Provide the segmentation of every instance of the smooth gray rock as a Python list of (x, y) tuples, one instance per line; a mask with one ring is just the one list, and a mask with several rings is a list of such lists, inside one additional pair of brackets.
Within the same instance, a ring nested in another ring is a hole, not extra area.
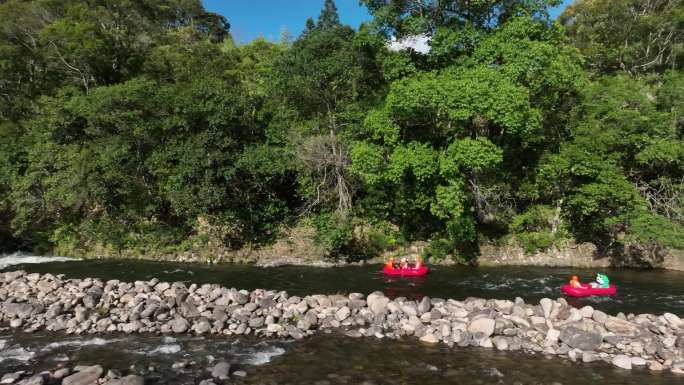
[(343, 321), (347, 319), (351, 314), (351, 313), (350, 309), (346, 306), (342, 307), (336, 311), (335, 316), (338, 321)]
[(439, 342), (439, 340), (434, 334), (430, 333), (428, 333), (419, 338), (420, 341), (431, 344), (435, 344), (435, 343)]
[(473, 334), (476, 333), (482, 333), (487, 337), (491, 336), (494, 332), (495, 326), (495, 320), (490, 318), (480, 318), (471, 322), (467, 327), (467, 331)]
[(103, 372), (103, 368), (99, 365), (94, 366), (87, 367), (83, 369), (83, 370), (64, 378), (61, 385), (90, 385), (95, 384)]
[(221, 361), (212, 367), (211, 372), (212, 377), (222, 380), (228, 379), (230, 375), (230, 371), (231, 365), (225, 361)]
[(24, 373), (23, 371), (19, 371), (21, 372), (17, 372), (4, 374), (0, 380), (0, 384), (12, 384), (19, 380), (22, 377)]
[(617, 334), (622, 335), (631, 335), (637, 333), (637, 326), (626, 320), (616, 317), (608, 317), (604, 323), (604, 327), (608, 330)]
[(551, 312), (553, 308), (553, 302), (551, 299), (547, 298), (542, 298), (540, 301), (540, 306), (541, 306), (544, 317), (548, 319), (550, 316)]
[(134, 375), (129, 375), (121, 378), (113, 379), (112, 379), (104, 383), (104, 385), (144, 385), (144, 378), (140, 376)]
[(587, 363), (593, 362), (597, 360), (598, 358), (594, 352), (588, 352), (588, 351), (582, 353), (582, 362)]
[(18, 383), (20, 385), (42, 385), (46, 383), (46, 378), (47, 377), (42, 374), (37, 374), (25, 379)]
[(187, 320), (179, 317), (180, 318), (176, 318), (169, 322), (173, 332), (178, 334), (179, 333), (183, 333), (187, 331), (189, 327), (189, 324)]
[(599, 310), (594, 310), (594, 311), (592, 315), (592, 319), (596, 322), (600, 324), (604, 324), (608, 317), (605, 312), (603, 312)]
[(21, 319), (24, 319), (35, 313), (36, 309), (33, 305), (25, 303), (4, 303), (4, 311), (8, 318), (11, 318), (15, 316)]
[(561, 332), (559, 337), (561, 341), (571, 347), (585, 351), (595, 351), (600, 347), (602, 340), (601, 334), (588, 332), (572, 327), (566, 327)]
[(249, 320), (249, 327), (254, 328), (259, 328), (263, 326), (265, 322), (265, 318), (263, 317), (257, 317)]
[(503, 351), (508, 350), (509, 346), (507, 338), (501, 336), (497, 336), (492, 339), (493, 344), (496, 349), (499, 350)]
[(628, 370), (632, 368), (632, 362), (630, 357), (625, 355), (617, 355), (612, 359), (611, 363), (615, 366), (623, 369), (627, 369)]
[(674, 314), (670, 313), (664, 313), (663, 316), (668, 323), (674, 328), (676, 329), (682, 327), (684, 323), (681, 318)]
[(206, 320), (200, 320), (193, 325), (193, 330), (198, 334), (203, 334), (209, 332), (211, 329), (211, 324)]
[(191, 318), (198, 317), (200, 314), (196, 306), (192, 303), (188, 301), (187, 301), (180, 303), (180, 312), (183, 317), (187, 318)]
[(429, 297), (425, 296), (421, 300), (418, 304), (417, 309), (418, 315), (421, 315), (430, 311), (431, 305), (431, 301)]

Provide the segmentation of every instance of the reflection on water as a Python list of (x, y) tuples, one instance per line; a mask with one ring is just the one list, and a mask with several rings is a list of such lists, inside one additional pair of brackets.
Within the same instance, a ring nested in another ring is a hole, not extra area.
[(422, 290), (428, 278), (427, 276), (407, 277), (403, 277), (383, 275), (383, 280), (384, 284), (383, 291), (385, 295), (391, 298), (403, 297), (414, 300), (419, 300), (426, 295)]
[[(368, 293), (379, 290), (392, 297), (400, 296), (415, 299), (426, 295), (432, 297), (462, 299), (469, 297), (508, 299), (520, 297), (533, 303), (544, 297), (556, 298), (561, 296), (560, 285), (566, 283), (571, 275), (578, 275), (582, 281), (591, 281), (596, 274), (596, 270), (563, 268), (527, 267), (508, 267), (486, 268), (432, 266), (429, 274), (422, 277), (389, 277), (382, 274), (380, 266), (325, 268), (299, 267), (291, 266), (272, 268), (258, 268), (251, 265), (215, 265), (162, 263), (147, 261), (119, 260), (56, 262), (14, 266), (32, 272), (49, 273), (63, 273), (70, 277), (99, 277), (103, 279), (138, 280), (148, 280), (154, 277), (167, 281), (179, 281), (199, 283), (214, 283), (242, 289), (264, 288), (288, 291), (292, 295), (347, 293), (352, 292)], [(684, 317), (684, 272), (657, 270), (636, 270), (602, 269), (618, 287), (618, 294), (614, 297), (592, 297), (571, 300), (574, 306), (590, 305), (612, 314), (619, 312), (630, 313), (655, 313), (672, 312)]]

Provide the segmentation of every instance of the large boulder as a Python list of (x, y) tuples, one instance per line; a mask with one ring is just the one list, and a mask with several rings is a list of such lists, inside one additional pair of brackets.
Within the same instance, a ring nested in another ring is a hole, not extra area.
[(174, 333), (183, 333), (187, 331), (189, 327), (189, 324), (187, 320), (183, 318), (179, 317), (178, 317), (169, 322), (171, 328)]
[(209, 332), (211, 329), (211, 324), (206, 319), (202, 319), (197, 322), (193, 324), (192, 328), (195, 332), (196, 333), (201, 335), (202, 334)]
[(435, 335), (431, 333), (428, 333), (420, 337), (420, 341), (431, 344), (435, 344), (435, 343), (439, 342), (439, 340)]
[(602, 338), (600, 334), (591, 332), (587, 332), (574, 327), (565, 327), (561, 332), (559, 337), (561, 341), (571, 347), (585, 351), (590, 351), (597, 350), (600, 346), (602, 342)]
[(391, 300), (383, 295), (374, 295), (377, 293), (371, 293), (367, 299), (367, 303), (369, 308), (376, 316), (387, 312), (387, 306), (390, 301)]
[(256, 317), (249, 320), (249, 327), (254, 328), (258, 328), (262, 327), (265, 323), (265, 318), (263, 317)]
[(96, 384), (99, 378), (103, 372), (103, 368), (99, 365), (94, 365), (96, 366), (91, 366), (84, 369), (63, 379), (62, 385), (89, 385)]
[(488, 318), (480, 318), (471, 322), (467, 327), (467, 331), (473, 334), (478, 333), (482, 333), (487, 337), (491, 336), (494, 332), (496, 323), (494, 319)]
[(550, 316), (551, 312), (553, 308), (553, 302), (551, 299), (547, 298), (542, 298), (540, 301), (540, 306), (541, 306), (544, 317), (548, 319)]
[(616, 355), (612, 360), (612, 364), (617, 367), (628, 370), (632, 368), (632, 361), (630, 357), (625, 355)]
[(229, 378), (231, 365), (224, 361), (222, 361), (218, 363), (211, 369), (211, 373), (214, 378), (217, 378), (221, 380), (225, 380)]
[(422, 298), (417, 307), (418, 316), (419, 315), (421, 315), (430, 311), (431, 306), (431, 302), (429, 297), (426, 296)]
[(684, 321), (681, 320), (677, 315), (670, 313), (664, 313), (663, 316), (665, 319), (670, 325), (671, 326), (676, 329), (681, 327), (684, 326)]
[(345, 320), (349, 317), (351, 313), (350, 309), (346, 306), (342, 307), (336, 311), (335, 316), (337, 320), (341, 322)]
[(4, 311), (8, 318), (11, 318), (15, 316), (21, 319), (25, 319), (33, 314), (38, 311), (33, 305), (26, 303), (5, 303), (4, 306)]
[(191, 302), (187, 301), (180, 303), (180, 313), (186, 318), (191, 318), (198, 317), (200, 314), (196, 306)]
[(606, 321), (608, 317), (607, 314), (599, 310), (594, 310), (593, 314), (592, 315), (592, 319), (596, 322), (602, 324)]
[(628, 321), (615, 317), (608, 317), (604, 323), (604, 327), (608, 330), (619, 335), (631, 335), (636, 333), (638, 329), (636, 325)]

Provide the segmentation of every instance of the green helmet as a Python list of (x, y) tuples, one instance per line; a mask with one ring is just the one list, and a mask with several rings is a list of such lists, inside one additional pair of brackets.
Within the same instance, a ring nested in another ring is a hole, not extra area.
[(602, 287), (607, 288), (609, 285), (609, 278), (604, 274), (597, 274), (597, 276), (596, 280), (600, 285)]

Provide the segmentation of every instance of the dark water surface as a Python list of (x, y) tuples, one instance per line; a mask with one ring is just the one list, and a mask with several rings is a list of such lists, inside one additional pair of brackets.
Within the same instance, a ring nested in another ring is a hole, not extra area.
[[(321, 334), (299, 341), (268, 341), (251, 338), (205, 337), (174, 337), (113, 335), (70, 337), (55, 333), (29, 334), (6, 332), (0, 338), (0, 373), (22, 370), (34, 371), (53, 370), (61, 365), (100, 364), (103, 368), (143, 374), (147, 384), (196, 384), (210, 377), (208, 370), (217, 360), (225, 360), (248, 373), (245, 378), (229, 381), (238, 384), (329, 384), (411, 384), (426, 385), (435, 384), (560, 385), (594, 384), (609, 385), (666, 385), (683, 384), (684, 377), (665, 372), (657, 373), (640, 368), (629, 371), (614, 368), (604, 363), (576, 364), (558, 358), (510, 352), (504, 353), (482, 348), (449, 348), (443, 345), (427, 346), (411, 338), (399, 340), (353, 339), (334, 334)], [(188, 365), (182, 369), (172, 369), (174, 362), (184, 362)]]
[[(117, 334), (78, 336), (44, 332), (31, 334), (5, 329), (0, 331), (0, 374), (17, 370), (53, 370), (60, 365), (97, 364), (110, 368), (144, 374), (148, 384), (197, 384), (208, 377), (212, 360), (224, 360), (247, 372), (247, 377), (229, 381), (238, 384), (312, 384), (323, 385), (346, 384), (436, 384), (559, 385), (596, 384), (657, 385), (684, 384), (684, 377), (668, 373), (652, 373), (640, 368), (628, 372), (603, 363), (574, 364), (562, 358), (475, 348), (449, 348), (444, 345), (428, 346), (412, 338), (397, 340), (366, 338), (354, 339), (335, 334), (318, 334), (300, 341), (270, 340), (245, 337), (215, 337), (132, 335)], [(190, 283), (214, 283), (242, 289), (262, 288), (284, 290), (294, 295), (383, 291), (388, 295), (415, 298), (425, 296), (461, 299), (471, 296), (487, 298), (522, 298), (531, 303), (543, 297), (560, 297), (559, 286), (573, 274), (578, 274), (583, 281), (591, 280), (596, 271), (558, 268), (514, 267), (489, 268), (435, 267), (426, 277), (409, 279), (383, 277), (378, 266), (332, 268), (328, 269), (301, 267), (258, 268), (250, 265), (223, 265), (175, 264), (144, 261), (105, 260), (57, 262), (11, 266), (5, 269), (22, 269), (32, 272), (62, 274), (72, 278), (92, 277), (130, 281), (156, 278), (167, 281), (184, 281)], [(611, 313), (662, 313), (666, 310), (684, 316), (684, 273), (653, 270), (609, 270), (603, 270), (618, 287), (619, 294), (613, 298), (604, 297), (569, 301), (576, 306), (590, 305)], [(185, 369), (171, 369), (174, 362), (187, 362)]]
[[(148, 280), (154, 277), (164, 281), (181, 281), (196, 283), (215, 283), (240, 289), (252, 289), (259, 288), (285, 290), (294, 295), (323, 294), (358, 292), (366, 294), (379, 290), (391, 297), (403, 296), (411, 298), (432, 297), (462, 299), (469, 297), (512, 299), (519, 297), (534, 303), (544, 297), (556, 298), (562, 296), (559, 287), (575, 273), (583, 281), (594, 280), (596, 270), (564, 268), (526, 267), (449, 267), (433, 266), (431, 272), (423, 277), (408, 278), (386, 277), (380, 271), (380, 266), (365, 266), (326, 268), (288, 266), (284, 267), (260, 268), (249, 265), (231, 265), (178, 264), (131, 260), (88, 260), (13, 266), (12, 269), (24, 269), (30, 272), (61, 274), (74, 278), (95, 277), (128, 281), (139, 280)], [(614, 297), (592, 297), (584, 299), (567, 299), (575, 306), (589, 305), (612, 314), (622, 313), (656, 313), (671, 312), (684, 317), (684, 272), (658, 270), (602, 269), (618, 287), (618, 294)]]

